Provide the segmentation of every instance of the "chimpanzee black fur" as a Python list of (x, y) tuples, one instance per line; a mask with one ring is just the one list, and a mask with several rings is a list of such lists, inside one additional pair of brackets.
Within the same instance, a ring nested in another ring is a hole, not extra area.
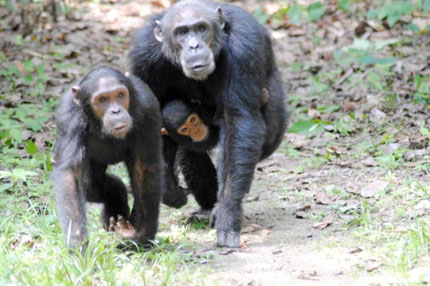
[[(197, 150), (187, 149), (180, 157), (180, 164), (187, 183), (194, 193), (207, 198), (213, 198), (211, 193), (216, 185), (218, 189), (216, 205), (212, 212), (212, 219), (217, 229), (217, 242), (218, 246), (239, 247), (240, 241), (241, 215), (242, 211), (241, 202), (244, 196), (250, 189), (256, 164), (260, 160), (270, 155), (279, 145), (284, 134), (288, 117), (284, 102), (284, 95), (278, 70), (275, 63), (270, 36), (266, 29), (255, 21), (252, 16), (241, 8), (229, 4), (190, 0), (180, 2), (154, 17), (136, 33), (130, 56), (132, 72), (147, 83), (159, 100), (162, 108), (171, 101), (176, 99), (195, 104), (214, 118), (214, 123), (219, 129), (219, 149), (217, 179), (209, 177), (215, 176), (214, 168), (208, 155)], [(168, 188), (164, 197), (181, 197), (173, 169), (178, 143), (164, 135), (163, 153), (166, 163), (166, 177)], [(262, 94), (264, 90), (270, 95), (266, 106), (262, 107)], [(206, 206), (214, 206), (215, 200), (211, 199)]]
[[(159, 205), (162, 191), (161, 124), (161, 117), (159, 103), (148, 86), (135, 76), (123, 74), (113, 68), (103, 67), (92, 70), (62, 97), (57, 110), (56, 165), (53, 175), (55, 191), (61, 226), (66, 236), (67, 244), (72, 247), (81, 247), (87, 238), (86, 219), (86, 201), (104, 203), (103, 220), (106, 226), (120, 234), (124, 238), (130, 239), (139, 244), (146, 244), (154, 238), (158, 225)], [(129, 173), (134, 201), (131, 216), (127, 201), (127, 190), (119, 177), (106, 173), (107, 166), (124, 161)]]

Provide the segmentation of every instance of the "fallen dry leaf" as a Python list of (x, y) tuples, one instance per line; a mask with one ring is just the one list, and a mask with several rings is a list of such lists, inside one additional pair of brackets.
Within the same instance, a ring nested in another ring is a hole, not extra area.
[(361, 189), (360, 194), (361, 196), (366, 197), (371, 197), (375, 195), (377, 193), (381, 192), (387, 187), (388, 183), (389, 182), (379, 180), (375, 180), (363, 188)]
[(329, 196), (329, 195), (324, 192), (318, 192), (315, 197), (317, 203), (320, 204), (325, 205), (329, 205), (334, 203), (332, 199)]
[(326, 228), (332, 224), (334, 220), (334, 214), (335, 213), (331, 212), (324, 218), (322, 222), (318, 223), (315, 223), (313, 226), (313, 228), (321, 229), (321, 230)]
[(366, 271), (368, 272), (372, 272), (378, 269), (382, 266), (382, 263), (377, 261), (369, 261), (371, 262), (367, 263), (366, 267)]

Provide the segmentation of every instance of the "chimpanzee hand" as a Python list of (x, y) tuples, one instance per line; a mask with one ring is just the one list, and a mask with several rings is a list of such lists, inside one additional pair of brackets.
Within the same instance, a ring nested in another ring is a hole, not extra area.
[(110, 217), (109, 222), (109, 226), (108, 230), (114, 232), (118, 235), (123, 239), (132, 239), (136, 237), (136, 230), (129, 220), (125, 220), (123, 216), (119, 215), (118, 217), (118, 221), (116, 221), (114, 217)]

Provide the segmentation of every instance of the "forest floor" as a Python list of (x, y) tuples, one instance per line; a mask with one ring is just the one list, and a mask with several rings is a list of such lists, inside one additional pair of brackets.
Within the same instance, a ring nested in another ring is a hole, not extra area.
[[(241, 249), (221, 249), (215, 247), (215, 231), (204, 222), (184, 226), (185, 217), (198, 207), (192, 199), (179, 211), (162, 206), (157, 247), (149, 252), (123, 253), (116, 249), (117, 238), (102, 229), (97, 206), (89, 206), (90, 246), (86, 257), (70, 256), (64, 246), (56, 215), (52, 184), (49, 179), (55, 130), (54, 108), (59, 96), (92, 67), (107, 65), (126, 71), (128, 67), (127, 57), (133, 31), (142, 24), (145, 17), (168, 6), (170, 1), (125, 1), (73, 3), (66, 17), (62, 14), (55, 25), (47, 12), (38, 16), (28, 5), (27, 14), (13, 13), (0, 5), (0, 89), (0, 147), (2, 151), (0, 170), (0, 285), (330, 285), (428, 285), (430, 281), (430, 26), (429, 13), (416, 10), (402, 16), (393, 26), (365, 15), (371, 8), (382, 14), (386, 8), (367, 1), (338, 1), (352, 5), (340, 9), (336, 1), (324, 1), (325, 10), (313, 22), (306, 19), (319, 9), (309, 4), (316, 1), (299, 1), (304, 11), (284, 15), (277, 1), (232, 1), (252, 13), (271, 30), (276, 54), (292, 115), (289, 133), (276, 153), (258, 165), (251, 191), (245, 198)], [(127, 180), (124, 167), (116, 166), (110, 169)]]

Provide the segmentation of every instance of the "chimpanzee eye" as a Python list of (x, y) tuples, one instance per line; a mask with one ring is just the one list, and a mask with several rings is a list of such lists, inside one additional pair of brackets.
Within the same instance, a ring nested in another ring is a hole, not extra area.
[(188, 132), (188, 128), (184, 128), (182, 129), (181, 130), (182, 133), (187, 133)]
[(198, 32), (205, 32), (206, 30), (206, 26), (204, 25), (199, 25), (197, 28)]
[(105, 97), (100, 97), (99, 102), (102, 103), (106, 102), (107, 100), (107, 98)]
[(195, 117), (191, 117), (190, 121), (191, 121), (192, 124), (195, 123), (196, 120)]
[(123, 98), (124, 96), (124, 94), (123, 93), (119, 93), (117, 97), (119, 98)]
[(188, 28), (182, 27), (184, 28), (179, 28), (176, 30), (176, 34), (182, 36), (187, 34), (188, 32)]

